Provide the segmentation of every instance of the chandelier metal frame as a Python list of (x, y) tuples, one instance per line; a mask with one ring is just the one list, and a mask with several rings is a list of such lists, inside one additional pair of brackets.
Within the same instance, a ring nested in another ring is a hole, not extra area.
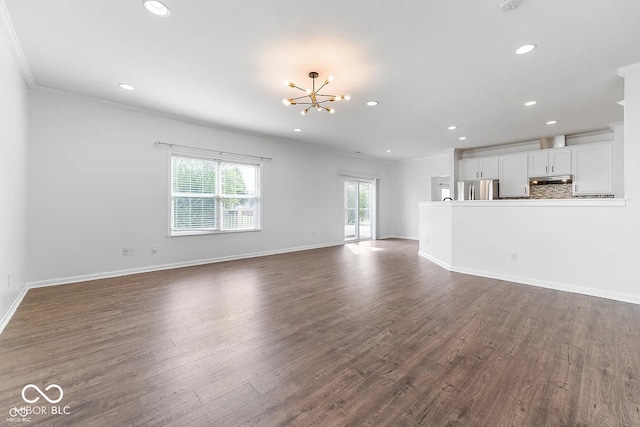
[[(332, 108), (329, 108), (321, 104), (344, 100), (350, 100), (350, 95), (341, 95), (323, 94), (319, 93), (322, 89), (333, 81), (333, 76), (329, 76), (317, 90), (315, 81), (319, 76), (318, 71), (311, 71), (308, 75), (312, 80), (312, 89), (304, 89), (289, 81), (284, 81), (285, 85), (305, 92), (305, 95), (299, 97), (287, 98), (282, 100), (283, 104), (287, 106), (292, 105), (309, 105), (305, 109), (301, 111), (301, 115), (306, 115), (310, 108), (314, 107), (319, 111), (324, 110), (332, 114), (336, 111)], [(302, 102), (298, 100), (309, 98), (309, 102)]]

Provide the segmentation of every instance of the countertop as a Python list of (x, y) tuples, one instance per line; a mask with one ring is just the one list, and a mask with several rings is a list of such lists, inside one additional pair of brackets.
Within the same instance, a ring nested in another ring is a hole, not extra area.
[(628, 199), (622, 198), (575, 198), (573, 199), (509, 199), (487, 200), (444, 201), (430, 202), (420, 202), (418, 206), (431, 207), (445, 207), (449, 206), (456, 207), (547, 207), (626, 207)]

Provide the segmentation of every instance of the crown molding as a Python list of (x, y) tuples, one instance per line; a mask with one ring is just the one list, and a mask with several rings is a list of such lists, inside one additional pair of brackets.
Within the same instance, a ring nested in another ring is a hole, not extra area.
[(634, 73), (639, 73), (640, 71), (640, 63), (635, 63), (637, 64), (633, 64), (626, 66), (618, 68), (618, 75), (623, 78), (628, 76)]
[(34, 93), (41, 93), (66, 97), (111, 107), (148, 115), (153, 117), (157, 117), (216, 130), (260, 138), (276, 142), (290, 144), (307, 148), (323, 152), (326, 152), (388, 164), (394, 163), (392, 161), (378, 158), (364, 154), (357, 154), (328, 147), (307, 143), (301, 142), (286, 138), (234, 127), (222, 125), (214, 122), (148, 108), (131, 105), (61, 90), (35, 85), (32, 89)]
[(36, 83), (24, 54), (7, 9), (4, 0), (0, 0), (0, 31), (6, 38), (19, 70), (21, 73), (25, 82), (29, 89), (33, 89), (37, 87)]

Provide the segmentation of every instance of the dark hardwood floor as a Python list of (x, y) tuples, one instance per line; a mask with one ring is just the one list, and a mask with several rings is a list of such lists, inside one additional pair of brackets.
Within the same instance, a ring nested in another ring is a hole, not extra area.
[[(386, 240), (31, 290), (0, 338), (0, 421), (8, 425), (27, 425), (6, 420), (13, 408), (45, 406), (48, 414), (32, 414), (30, 425), (89, 426), (156, 425), (234, 426), (238, 425), (289, 426), (640, 426), (640, 306), (453, 273), (417, 256), (416, 241)], [(64, 391), (63, 400), (51, 405), (33, 387), (24, 391), (28, 400), (41, 399), (30, 405), (21, 399), (24, 385), (35, 384), (53, 401), (60, 395), (56, 389), (44, 390), (47, 385), (58, 384)], [(66, 409), (69, 414), (52, 415), (50, 406)]]

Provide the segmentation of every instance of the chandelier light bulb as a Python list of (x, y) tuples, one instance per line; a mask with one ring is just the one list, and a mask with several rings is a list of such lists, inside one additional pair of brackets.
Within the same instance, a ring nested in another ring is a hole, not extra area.
[(301, 115), (304, 116), (307, 114), (307, 110), (306, 109), (301, 111)]
[(330, 114), (334, 114), (335, 112), (336, 111), (332, 108), (328, 110)]
[(350, 95), (345, 95), (344, 98), (345, 100), (349, 101), (351, 99)]
[(312, 92), (312, 90), (310, 89), (306, 89), (306, 93), (310, 95)]
[(285, 98), (285, 99), (282, 100), (283, 104), (286, 106), (287, 106), (291, 105), (291, 101), (290, 100)]

